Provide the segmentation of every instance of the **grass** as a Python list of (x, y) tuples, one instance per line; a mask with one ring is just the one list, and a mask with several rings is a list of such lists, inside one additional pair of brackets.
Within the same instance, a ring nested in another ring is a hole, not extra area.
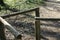
[[(5, 0), (4, 2), (8, 5), (9, 5), (11, 9), (15, 8), (22, 11), (25, 10), (30, 9), (35, 7), (39, 7), (37, 6), (42, 5), (44, 4), (44, 0), (35, 0), (37, 1), (33, 0), (29, 1), (31, 0)], [(1, 16), (3, 13), (4, 15), (12, 12), (8, 10), (3, 9), (5, 8), (1, 6), (0, 7), (0, 12)], [(38, 5), (36, 4), (40, 4)], [(32, 2), (32, 3), (31, 4), (31, 2)], [(2, 13), (2, 11), (3, 11), (3, 12)]]

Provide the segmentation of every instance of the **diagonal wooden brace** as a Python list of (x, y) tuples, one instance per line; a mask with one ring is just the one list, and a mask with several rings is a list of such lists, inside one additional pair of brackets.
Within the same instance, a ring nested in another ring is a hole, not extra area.
[(21, 39), (22, 36), (21, 33), (20, 33), (11, 25), (1, 17), (0, 18), (1, 23), (5, 26), (3, 27), (7, 28), (9, 31), (10, 29), (10, 31), (17, 39)]

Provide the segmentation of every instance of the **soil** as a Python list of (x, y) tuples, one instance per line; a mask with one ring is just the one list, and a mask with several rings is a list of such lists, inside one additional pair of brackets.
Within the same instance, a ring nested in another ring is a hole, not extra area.
[[(28, 16), (24, 14), (20, 15), (12, 17), (6, 19), (13, 27), (23, 35), (22, 40), (36, 40), (35, 37), (35, 29), (34, 25), (35, 27), (35, 22), (34, 18)], [(56, 20), (52, 21), (40, 21), (41, 23), (40, 27), (41, 25), (41, 35), (42, 35), (49, 40), (60, 40), (60, 21), (54, 21)], [(60, 4), (58, 3), (46, 2), (47, 5), (45, 6), (40, 6), (40, 17), (43, 18), (60, 18)], [(7, 40), (15, 40), (15, 39), (11, 32), (8, 31), (10, 30), (5, 29), (5, 31), (6, 35), (5, 33)], [(34, 12), (30, 12), (31, 13), (27, 15), (35, 16)], [(26, 14), (27, 14), (27, 13), (26, 12)], [(45, 39), (44, 38), (44, 40), (45, 40)]]

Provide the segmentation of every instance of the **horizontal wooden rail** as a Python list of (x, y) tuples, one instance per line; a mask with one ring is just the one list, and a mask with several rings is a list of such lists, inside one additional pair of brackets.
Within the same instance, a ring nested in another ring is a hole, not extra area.
[(51, 21), (60, 21), (60, 18), (45, 18), (35, 17), (36, 20), (40, 20)]
[(18, 39), (20, 39), (22, 37), (21, 33), (20, 33), (11, 25), (1, 17), (0, 16), (0, 21), (4, 26), (6, 28), (9, 30), (10, 30), (11, 33)]
[(30, 12), (35, 11), (40, 8), (33, 8), (35, 9), (26, 10), (28, 11), (16, 12), (6, 15), (0, 17), (5, 18), (7, 18), (12, 16), (16, 16), (17, 15), (26, 13)]

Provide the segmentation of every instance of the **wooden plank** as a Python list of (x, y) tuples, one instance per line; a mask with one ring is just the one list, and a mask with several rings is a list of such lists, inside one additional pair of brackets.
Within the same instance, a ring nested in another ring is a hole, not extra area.
[(10, 31), (17, 39), (21, 39), (22, 36), (21, 33), (20, 33), (11, 25), (1, 17), (0, 18), (1, 23), (3, 23), (4, 27), (8, 29), (9, 31), (10, 29)]
[(51, 21), (60, 21), (60, 18), (45, 18), (35, 17), (36, 20), (40, 20)]
[(7, 18), (12, 16), (16, 16), (17, 15), (26, 13), (34, 11), (37, 9), (38, 9), (38, 7), (33, 9), (32, 9), (20, 12), (17, 12), (6, 15), (0, 17), (5, 18)]

